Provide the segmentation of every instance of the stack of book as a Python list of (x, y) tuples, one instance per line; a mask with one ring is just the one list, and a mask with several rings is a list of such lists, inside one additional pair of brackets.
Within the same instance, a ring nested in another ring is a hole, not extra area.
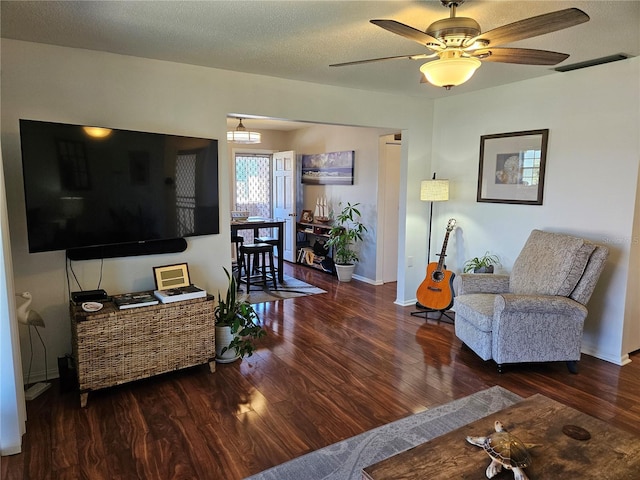
[(128, 293), (127, 294), (113, 295), (113, 301), (119, 309), (125, 309), (156, 305), (159, 303), (158, 299), (154, 296), (153, 292), (149, 291), (148, 292)]

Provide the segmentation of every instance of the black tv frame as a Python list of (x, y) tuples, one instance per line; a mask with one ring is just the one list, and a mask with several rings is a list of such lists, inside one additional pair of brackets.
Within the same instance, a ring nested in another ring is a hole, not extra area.
[[(120, 155), (106, 158), (115, 158), (120, 162), (129, 162), (129, 168), (135, 159), (130, 156), (144, 150), (150, 144), (154, 146), (160, 137), (159, 145), (150, 150), (152, 172), (169, 168), (169, 173), (174, 171), (171, 163), (166, 164), (166, 158), (175, 158), (167, 153), (178, 152), (186, 154), (202, 152), (202, 158), (197, 157), (197, 166), (194, 188), (194, 198), (197, 202), (193, 204), (195, 215), (195, 223), (185, 236), (200, 236), (220, 233), (219, 216), (219, 162), (218, 143), (216, 139), (185, 136), (181, 135), (119, 129), (104, 127), (118, 134), (124, 135), (126, 139), (132, 139), (131, 144), (127, 141), (114, 144)], [(183, 252), (188, 247), (184, 237), (168, 236), (175, 227), (165, 223), (158, 223), (157, 232), (152, 236), (146, 236), (136, 239), (136, 235), (131, 235), (131, 240), (117, 241), (116, 236), (108, 235), (114, 230), (90, 230), (86, 231), (93, 237), (86, 244), (76, 242), (75, 231), (68, 232), (70, 243), (63, 237), (49, 241), (44, 241), (34, 246), (29, 241), (29, 253), (36, 253), (65, 250), (66, 257), (71, 260), (83, 260)], [(41, 157), (46, 155), (46, 161), (49, 177), (45, 177), (46, 187), (54, 189), (53, 200), (76, 195), (76, 191), (67, 185), (63, 176), (63, 170), (55, 170), (57, 164), (60, 160), (53, 145), (69, 130), (69, 137), (77, 138), (82, 125), (26, 119), (20, 119), (20, 134), (22, 153), (25, 202), (28, 215), (33, 201), (29, 188), (33, 187), (27, 182), (34, 179), (38, 180), (34, 173), (41, 175), (37, 167), (43, 163), (30, 163), (30, 171), (26, 171), (25, 146), (26, 141), (23, 135), (23, 123), (30, 125), (26, 138), (31, 142), (26, 145), (36, 145), (35, 150), (31, 147), (30, 155), (42, 153)], [(105, 154), (112, 155), (111, 151), (97, 146), (95, 140), (83, 137), (87, 150), (97, 148), (103, 149), (95, 151), (96, 159), (101, 159)], [(168, 204), (170, 215), (177, 215), (180, 207), (179, 196)], [(40, 195), (36, 208), (46, 202), (48, 193), (36, 185), (36, 195)], [(176, 175), (163, 173), (164, 188), (174, 185)], [(104, 198), (100, 192), (94, 190), (89, 197), (95, 210), (96, 194), (100, 202)], [(85, 191), (77, 191), (80, 196), (96, 187), (90, 183), (83, 186)], [(150, 185), (158, 190), (157, 173), (150, 179), (156, 181)], [(41, 138), (48, 146), (44, 147), (36, 141)], [(92, 215), (93, 210), (85, 210), (82, 215)], [(208, 218), (207, 223), (198, 223), (198, 218), (203, 219)], [(100, 236), (106, 233), (105, 242), (100, 242)], [(198, 173), (200, 168), (205, 169), (206, 176)], [(152, 207), (149, 212), (165, 212)], [(155, 203), (159, 205), (163, 203), (162, 196)], [(146, 202), (155, 200), (147, 194)], [(115, 204), (105, 202), (105, 209)], [(137, 179), (131, 171), (131, 182)], [(28, 229), (32, 225), (27, 217)], [(119, 230), (133, 233), (135, 230)], [(38, 132), (37, 128), (42, 128), (42, 132)], [(64, 133), (60, 136), (58, 129)], [(145, 203), (138, 204), (144, 208)], [(32, 232), (28, 234), (31, 241)], [(149, 194), (154, 195), (154, 189)], [(165, 219), (164, 214), (159, 218)], [(158, 155), (163, 151), (165, 155)]]

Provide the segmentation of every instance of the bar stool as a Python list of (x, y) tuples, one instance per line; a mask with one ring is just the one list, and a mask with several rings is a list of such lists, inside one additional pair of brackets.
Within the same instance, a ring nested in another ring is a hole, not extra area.
[(242, 274), (243, 264), (244, 266), (243, 258), (240, 249), (244, 242), (244, 237), (237, 235), (231, 235), (231, 241), (234, 246), (236, 259), (235, 265), (232, 266), (232, 270), (237, 272), (237, 278), (239, 279)]
[[(247, 284), (247, 294), (250, 290), (252, 279), (254, 284), (264, 284), (266, 287), (269, 277), (272, 279), (274, 288), (277, 288), (275, 268), (273, 258), (273, 245), (265, 243), (257, 243), (253, 244), (245, 244), (240, 246), (240, 251), (243, 258), (243, 263), (245, 275), (240, 277), (240, 282)], [(266, 258), (267, 254), (269, 258), (269, 263), (267, 266)], [(270, 270), (268, 275), (267, 269)], [(262, 261), (260, 263), (260, 256)]]
[[(265, 236), (261, 236), (254, 239), (255, 243), (265, 243), (274, 246), (274, 254), (277, 258), (278, 257), (282, 254), (281, 253), (278, 249), (278, 239), (277, 237)], [(277, 268), (275, 268), (276, 273), (277, 272)]]

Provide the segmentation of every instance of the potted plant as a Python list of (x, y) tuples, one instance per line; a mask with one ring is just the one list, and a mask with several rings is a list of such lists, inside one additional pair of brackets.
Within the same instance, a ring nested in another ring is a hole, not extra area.
[(500, 264), (499, 258), (495, 255), (492, 255), (487, 251), (483, 256), (479, 257), (475, 257), (465, 262), (463, 268), (463, 272), (466, 273), (472, 272), (475, 273), (494, 273), (494, 266), (499, 266)]
[(218, 303), (214, 310), (216, 333), (216, 361), (220, 363), (229, 363), (245, 356), (251, 356), (255, 348), (255, 341), (265, 335), (266, 331), (258, 325), (259, 319), (257, 314), (252, 305), (247, 300), (239, 300), (237, 296), (237, 286), (235, 278), (224, 268), (228, 281), (228, 287), (225, 300), (218, 292)]
[(326, 245), (334, 248), (334, 262), (339, 281), (346, 282), (350, 281), (355, 267), (355, 263), (359, 260), (357, 251), (355, 247), (358, 242), (363, 240), (363, 235), (368, 229), (360, 222), (361, 214), (358, 208), (359, 203), (352, 204), (348, 203), (335, 218), (335, 222), (329, 233), (329, 239)]

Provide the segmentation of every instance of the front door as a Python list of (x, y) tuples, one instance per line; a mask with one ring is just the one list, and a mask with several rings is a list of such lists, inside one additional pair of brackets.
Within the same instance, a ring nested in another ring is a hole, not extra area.
[(273, 219), (285, 221), (284, 251), (282, 253), (284, 261), (295, 262), (296, 238), (296, 218), (297, 214), (295, 210), (296, 188), (295, 175), (296, 171), (295, 152), (291, 151), (273, 153)]

